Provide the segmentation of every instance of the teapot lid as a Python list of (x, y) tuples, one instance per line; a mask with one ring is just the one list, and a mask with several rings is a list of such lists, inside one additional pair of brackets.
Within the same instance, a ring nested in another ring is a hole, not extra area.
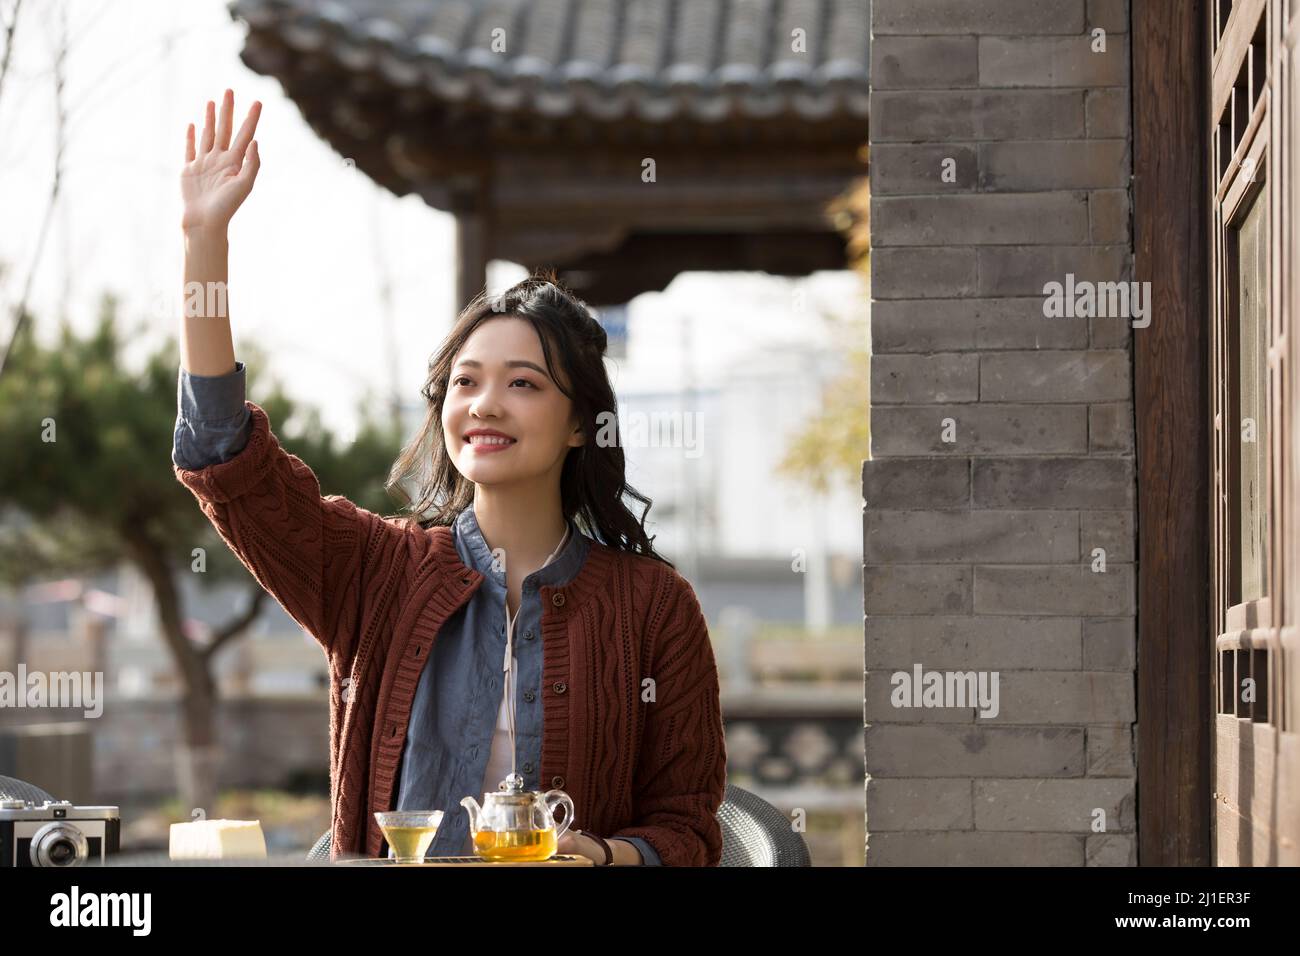
[(525, 791), (523, 787), (524, 783), (522, 775), (512, 772), (500, 782), (496, 791), (485, 795), (485, 802), (490, 799), (495, 802), (513, 805), (532, 803), (535, 799), (537, 794), (533, 791)]

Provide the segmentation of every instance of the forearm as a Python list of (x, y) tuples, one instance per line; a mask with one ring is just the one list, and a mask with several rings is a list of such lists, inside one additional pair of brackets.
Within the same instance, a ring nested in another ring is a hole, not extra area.
[(620, 866), (643, 865), (644, 862), (637, 847), (628, 841), (617, 838), (609, 838), (605, 841), (610, 845), (613, 855), (612, 865)]
[[(568, 855), (575, 854), (587, 857), (599, 865), (604, 865), (606, 854), (600, 843), (588, 833), (569, 831), (560, 837), (557, 848), (559, 853)], [(646, 861), (635, 843), (622, 838), (609, 837), (604, 840), (613, 855), (609, 865), (620, 866), (646, 865)]]
[(226, 230), (184, 229), (185, 255), (181, 340), (180, 347), (182, 367), (191, 374), (206, 376), (224, 375), (236, 369), (227, 298), (228, 264), (228, 243)]

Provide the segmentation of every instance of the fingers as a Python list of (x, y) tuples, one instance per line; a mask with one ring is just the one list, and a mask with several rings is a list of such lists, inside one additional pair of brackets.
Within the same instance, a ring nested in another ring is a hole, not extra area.
[[(231, 148), (231, 132), (233, 116), (233, 91), (227, 88), (223, 95), (219, 121), (216, 115), (214, 102), (209, 100), (206, 105), (204, 127), (196, 154), (203, 155), (215, 149), (225, 151)], [(234, 143), (234, 150), (241, 159), (255, 132), (261, 109), (261, 101), (254, 101)], [(194, 143), (194, 128), (192, 123), (187, 130), (186, 162), (193, 161), (196, 155)]]
[(217, 127), (215, 144), (217, 148), (223, 151), (229, 149), (233, 117), (233, 90), (227, 89), (223, 96), (220, 118)]
[(261, 107), (260, 101), (254, 101), (231, 146), (232, 153), (242, 158), (255, 132), (260, 115)]
[(199, 149), (199, 154), (207, 154), (212, 148), (213, 144), (215, 127), (214, 116), (214, 105), (212, 101), (208, 101), (206, 107), (204, 128)]
[(248, 150), (246, 160), (239, 174), (240, 178), (245, 179), (250, 190), (260, 168), (260, 156), (257, 141), (253, 139)]

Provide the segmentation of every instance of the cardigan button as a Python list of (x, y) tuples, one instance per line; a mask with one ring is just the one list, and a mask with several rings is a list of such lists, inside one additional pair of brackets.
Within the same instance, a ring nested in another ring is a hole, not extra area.
[(562, 607), (565, 603), (565, 595), (561, 592), (557, 592), (552, 597), (552, 602), (555, 607)]
[(554, 788), (563, 788), (565, 781), (562, 776), (557, 775), (552, 777), (551, 783)]
[(562, 694), (566, 692), (567, 686), (565, 682), (554, 682), (553, 688), (557, 694)]

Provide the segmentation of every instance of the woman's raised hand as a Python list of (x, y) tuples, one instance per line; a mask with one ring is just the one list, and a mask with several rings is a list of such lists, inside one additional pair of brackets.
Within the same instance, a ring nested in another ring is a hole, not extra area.
[(194, 124), (189, 124), (186, 135), (185, 165), (181, 175), (181, 188), (184, 205), (182, 228), (187, 231), (223, 232), (234, 213), (250, 193), (260, 165), (257, 142), (253, 139), (261, 109), (261, 101), (254, 101), (233, 143), (231, 139), (234, 99), (233, 90), (226, 89), (223, 97), (219, 121), (214, 122), (214, 103), (208, 100), (202, 136), (196, 147)]

